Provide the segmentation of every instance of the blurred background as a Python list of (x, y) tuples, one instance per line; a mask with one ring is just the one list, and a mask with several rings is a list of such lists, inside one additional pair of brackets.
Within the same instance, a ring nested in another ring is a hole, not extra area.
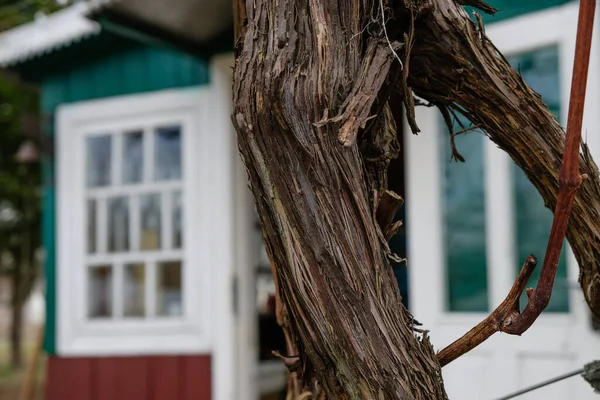
[[(288, 373), (273, 351), (286, 356), (284, 336), (277, 324), (275, 286), (254, 203), (247, 187), (246, 171), (239, 160), (231, 120), (231, 70), (234, 50), (231, 0), (0, 0), (0, 399), (88, 400), (121, 399), (284, 399)], [(469, 134), (454, 135), (456, 147), (467, 163), (452, 162), (448, 129), (435, 108), (418, 107), (417, 116), (422, 133), (417, 137), (399, 126), (402, 155), (389, 166), (390, 188), (407, 198), (395, 219), (406, 222), (390, 242), (391, 251), (410, 261), (392, 265), (404, 303), (429, 330), (436, 350), (445, 346), (481, 320), (504, 298), (526, 254), (543, 255), (552, 217), (535, 188), (505, 154), (460, 116), (454, 118), (454, 133), (469, 129)], [(498, 335), (443, 370), (450, 397), (471, 400), (493, 398), (568, 371), (600, 356), (600, 342), (577, 284), (577, 266), (566, 244), (550, 307), (522, 339)], [(501, 11), (495, 16), (484, 16), (487, 34), (564, 125), (566, 117), (578, 2), (563, 0), (490, 0)], [(584, 125), (589, 128), (588, 143), (593, 155), (600, 158), (600, 141), (591, 134), (600, 121), (595, 109), (600, 98), (600, 50), (594, 41)], [(585, 399), (592, 395), (587, 386), (574, 378), (528, 395), (527, 399)]]

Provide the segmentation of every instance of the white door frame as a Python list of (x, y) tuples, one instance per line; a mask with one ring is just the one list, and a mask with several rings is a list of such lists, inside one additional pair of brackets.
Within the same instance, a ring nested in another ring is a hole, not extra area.
[[(417, 121), (422, 131), (418, 136), (413, 135), (405, 123), (406, 177), (408, 256), (411, 312), (431, 331), (432, 342), (438, 351), (486, 317), (488, 313), (467, 313), (449, 312), (445, 310), (446, 288), (443, 226), (440, 145), (440, 119), (437, 109), (418, 107), (416, 111)], [(563, 346), (554, 350), (557, 357), (566, 356), (564, 366), (580, 365), (591, 360), (570, 357), (578, 352), (576, 343), (593, 343), (598, 347), (600, 338), (589, 329), (589, 313), (580, 290), (570, 290), (569, 295), (570, 312), (566, 314), (542, 314), (534, 326), (521, 337), (497, 334), (464, 358), (456, 361), (443, 370), (445, 376), (468, 376), (471, 372), (484, 374), (480, 382), (473, 382), (481, 389), (453, 388), (461, 399), (489, 397), (489, 392), (499, 396), (522, 386), (524, 381), (519, 373), (520, 364), (506, 355), (510, 351), (514, 354), (547, 353), (549, 344)], [(505, 297), (515, 279), (517, 268), (523, 261), (515, 259), (513, 246), (514, 231), (512, 213), (512, 190), (510, 168), (512, 160), (493, 143), (487, 139), (484, 147), (486, 163), (491, 168), (485, 168), (485, 194), (488, 286), (490, 310), (494, 309)], [(578, 1), (489, 25), (485, 32), (504, 54), (519, 53), (550, 45), (558, 45), (561, 103), (561, 120), (566, 123), (574, 53), (578, 8)], [(584, 136), (594, 156), (600, 157), (600, 137), (596, 135), (585, 136), (586, 128), (592, 133), (600, 124), (600, 113), (594, 108), (600, 105), (599, 77), (600, 49), (599, 37), (595, 28), (583, 125)], [(569, 248), (567, 256), (568, 280), (576, 285), (578, 277), (578, 267)], [(576, 384), (579, 396), (591, 395), (591, 391)], [(599, 356), (598, 350), (590, 350), (589, 357)], [(450, 378), (446, 383), (450, 389), (453, 385)], [(457, 386), (462, 385), (462, 378), (457, 378)], [(461, 369), (460, 373), (454, 374), (456, 368)], [(493, 358), (495, 362), (491, 363), (485, 360)]]
[(212, 159), (214, 171), (210, 175), (214, 177), (210, 190), (223, 195), (213, 200), (219, 204), (219, 210), (231, 210), (221, 215), (215, 215), (212, 221), (213, 234), (221, 238), (223, 245), (211, 264), (213, 274), (211, 282), (214, 287), (212, 321), (214, 344), (211, 358), (212, 400), (235, 400), (239, 398), (237, 392), (239, 375), (237, 365), (238, 351), (236, 343), (236, 327), (234, 297), (234, 286), (236, 270), (244, 260), (237, 249), (240, 243), (237, 231), (236, 210), (238, 206), (237, 173), (237, 165), (239, 157), (235, 157), (235, 134), (230, 118), (232, 111), (231, 92), (233, 53), (214, 56), (210, 63), (210, 83), (211, 97), (208, 105), (212, 131), (203, 133), (213, 136), (220, 136), (219, 147)]
[(253, 238), (256, 233), (253, 209), (253, 201), (251, 193), (248, 187), (248, 179), (246, 170), (235, 146), (234, 155), (237, 161), (235, 183), (236, 181), (236, 253), (237, 257), (235, 282), (236, 298), (236, 338), (237, 360), (237, 400), (258, 400), (259, 396), (258, 349), (258, 322), (256, 304), (256, 274), (255, 270), (258, 260), (258, 249)]

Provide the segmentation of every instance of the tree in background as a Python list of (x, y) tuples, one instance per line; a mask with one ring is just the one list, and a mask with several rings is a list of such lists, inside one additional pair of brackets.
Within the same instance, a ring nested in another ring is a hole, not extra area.
[(0, 78), (0, 265), (0, 275), (9, 279), (11, 288), (11, 327), (10, 331), (11, 349), (11, 365), (16, 368), (22, 365), (21, 343), (23, 319), (23, 308), (39, 276), (39, 266), (35, 258), (36, 250), (40, 248), (41, 240), (41, 216), (40, 167), (38, 154), (39, 142), (39, 135), (35, 135), (37, 129), (27, 132), (27, 121), (37, 121), (34, 116), (37, 109), (38, 99), (37, 93), (33, 88), (25, 87), (17, 81), (4, 76)]
[(64, 0), (60, 1), (54, 0), (0, 0), (0, 32), (4, 31), (18, 25), (31, 21), (37, 13), (47, 14), (51, 13), (72, 2), (69, 0)]
[[(41, 245), (41, 211), (40, 176), (41, 168), (37, 154), (40, 147), (36, 114), (38, 110), (39, 100), (36, 90), (5, 74), (0, 74), (0, 276), (7, 277), (11, 283), (11, 365), (16, 368), (22, 365), (21, 343), (23, 319), (23, 308), (39, 277), (39, 266), (34, 256)], [(31, 21), (37, 16), (54, 12), (72, 3), (70, 0), (0, 0), (0, 32)]]

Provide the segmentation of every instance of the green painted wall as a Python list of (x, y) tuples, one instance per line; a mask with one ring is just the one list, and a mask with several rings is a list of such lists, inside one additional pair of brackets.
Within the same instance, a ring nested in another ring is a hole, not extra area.
[[(489, 23), (495, 22), (506, 19), (556, 6), (570, 2), (571, 0), (488, 0), (486, 2), (500, 11), (494, 16), (487, 15), (482, 12), (479, 12), (482, 16), (484, 22)], [(472, 8), (468, 8), (468, 10), (472, 10)]]
[[(44, 132), (49, 142), (53, 142), (54, 132), (54, 114), (59, 105), (79, 101), (199, 85), (208, 83), (209, 79), (207, 62), (174, 50), (145, 45), (108, 35), (101, 35), (47, 56), (22, 65), (20, 69), (24, 75), (39, 82), (41, 86), (41, 105), (45, 120)], [(53, 156), (50, 154), (45, 157), (43, 165), (44, 171), (44, 180), (43, 191), (44, 195), (43, 240), (47, 253), (45, 272), (47, 289), (45, 351), (51, 354), (56, 354), (56, 321), (57, 317), (56, 300), (56, 212), (52, 212), (55, 208), (55, 184)]]

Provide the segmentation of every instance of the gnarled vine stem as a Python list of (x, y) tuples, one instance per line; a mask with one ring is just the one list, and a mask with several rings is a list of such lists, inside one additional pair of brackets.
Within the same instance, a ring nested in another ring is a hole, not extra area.
[(441, 365), (444, 366), (482, 343), (494, 333), (500, 331), (519, 336), (528, 329), (546, 307), (550, 299), (553, 285), (575, 195), (582, 182), (587, 177), (579, 173), (579, 152), (581, 141), (581, 134), (594, 16), (595, 10), (595, 0), (581, 0), (580, 5), (574, 64), (564, 155), (559, 177), (559, 190), (553, 222), (538, 284), (535, 289), (527, 289), (528, 303), (523, 311), (519, 313), (519, 298), (537, 262), (534, 256), (529, 256), (506, 299), (484, 320), (463, 336), (441, 351), (438, 356)]

